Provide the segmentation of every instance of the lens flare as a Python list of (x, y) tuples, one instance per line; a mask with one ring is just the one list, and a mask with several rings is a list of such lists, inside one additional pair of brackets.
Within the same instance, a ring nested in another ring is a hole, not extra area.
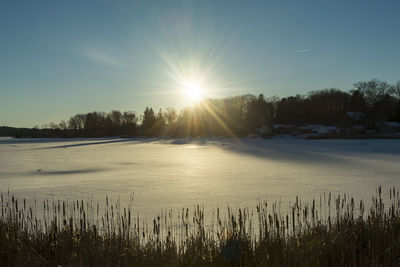
[(191, 101), (193, 102), (197, 102), (202, 100), (204, 96), (204, 90), (199, 82), (193, 81), (188, 81), (190, 82), (186, 82), (183, 87), (183, 92), (186, 97)]

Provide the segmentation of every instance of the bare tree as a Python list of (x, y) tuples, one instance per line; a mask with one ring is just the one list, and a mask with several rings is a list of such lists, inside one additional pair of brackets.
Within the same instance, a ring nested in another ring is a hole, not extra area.
[(391, 94), (395, 96), (399, 102), (400, 100), (400, 81), (399, 81), (394, 85), (392, 86), (391, 90)]
[(67, 127), (67, 122), (66, 124), (65, 120), (62, 120), (59, 124), (58, 128), (59, 127), (61, 130), (65, 130), (69, 127)]
[(367, 106), (369, 107), (373, 107), (376, 102), (382, 97), (387, 94), (390, 94), (392, 87), (390, 84), (384, 81), (381, 81), (377, 79), (371, 79), (370, 81), (364, 82), (361, 81), (354, 84), (354, 87), (362, 93), (366, 101)]

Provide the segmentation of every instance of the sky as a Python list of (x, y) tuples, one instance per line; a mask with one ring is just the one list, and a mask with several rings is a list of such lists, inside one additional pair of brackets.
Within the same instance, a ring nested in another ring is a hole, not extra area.
[(180, 109), (189, 104), (181, 89), (185, 81), (199, 80), (208, 97), (226, 97), (244, 94), (260, 94), (281, 97), (296, 94), (305, 94), (309, 91), (333, 87), (345, 90), (352, 89), (353, 83), (376, 78), (393, 83), (400, 80), (400, 15), (400, 1), (227, 1), (189, 1), (101, 1), (37, 1), (1, 0), (0, 5), (0, 125), (30, 127), (69, 118), (73, 115), (92, 111), (129, 110), (141, 114), (147, 105), (155, 109), (173, 107)]

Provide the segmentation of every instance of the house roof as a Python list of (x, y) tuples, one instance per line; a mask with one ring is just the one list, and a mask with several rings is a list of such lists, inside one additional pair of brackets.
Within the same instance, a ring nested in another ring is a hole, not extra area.
[(386, 127), (387, 126), (394, 127), (400, 127), (400, 122), (385, 122)]
[(347, 115), (352, 119), (357, 120), (361, 120), (365, 115), (365, 113), (363, 112), (346, 112)]

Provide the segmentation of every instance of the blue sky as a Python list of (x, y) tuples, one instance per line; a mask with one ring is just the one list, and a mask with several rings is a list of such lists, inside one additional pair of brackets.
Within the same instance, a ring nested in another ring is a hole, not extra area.
[(108, 111), (112, 109), (131, 110), (141, 113), (148, 104), (156, 109), (172, 106), (179, 109), (188, 104), (179, 89), (179, 80), (195, 76), (201, 77), (210, 97), (223, 97), (248, 93), (283, 96), (331, 87), (349, 90), (356, 81), (377, 78), (393, 83), (400, 79), (400, 32), (399, 1), (163, 1), (11, 1), (3, 0), (0, 4), (0, 125), (21, 126), (29, 127), (68, 118), (74, 114), (97, 110)]

